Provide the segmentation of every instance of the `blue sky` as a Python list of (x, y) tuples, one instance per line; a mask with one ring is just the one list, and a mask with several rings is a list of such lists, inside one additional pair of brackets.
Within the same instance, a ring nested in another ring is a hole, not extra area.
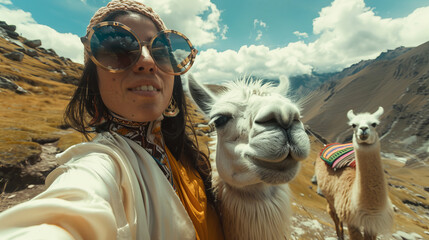
[[(324, 72), (337, 71), (361, 60), (374, 58), (381, 52), (401, 46), (413, 47), (429, 41), (429, 16), (429, 0), (264, 0), (249, 0), (245, 1), (223, 0), (143, 0), (141, 1), (154, 8), (166, 22), (167, 27), (178, 30), (187, 35), (200, 51), (194, 66), (191, 71), (197, 78), (205, 82), (221, 82), (231, 80), (240, 76), (249, 74), (264, 78), (276, 78), (281, 75), (311, 74), (312, 71)], [(81, 63), (84, 51), (78, 38), (85, 34), (86, 27), (95, 10), (107, 4), (108, 0), (0, 0), (0, 20), (17, 25), (17, 32), (30, 39), (41, 39), (43, 48), (52, 48), (59, 54)]]

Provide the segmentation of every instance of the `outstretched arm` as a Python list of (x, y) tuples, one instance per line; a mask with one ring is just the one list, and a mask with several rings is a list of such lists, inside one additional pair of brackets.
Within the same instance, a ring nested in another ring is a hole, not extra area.
[(130, 232), (125, 214), (120, 187), (118, 168), (110, 157), (105, 154), (94, 153), (78, 159), (71, 161), (52, 172), (48, 179), (51, 183), (48, 189), (31, 200), (11, 208), (0, 214), (0, 239), (36, 239), (40, 237), (44, 239), (105, 239), (130, 238)]

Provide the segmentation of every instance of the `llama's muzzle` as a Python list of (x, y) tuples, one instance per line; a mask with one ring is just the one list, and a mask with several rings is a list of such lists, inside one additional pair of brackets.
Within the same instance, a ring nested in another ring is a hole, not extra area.
[(359, 135), (359, 138), (362, 140), (367, 140), (369, 136), (370, 135), (366, 132), (363, 132), (363, 133)]

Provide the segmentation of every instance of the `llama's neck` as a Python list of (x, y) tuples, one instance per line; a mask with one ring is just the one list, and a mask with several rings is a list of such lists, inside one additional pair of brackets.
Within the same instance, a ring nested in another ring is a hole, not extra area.
[(368, 210), (378, 210), (383, 209), (386, 205), (388, 200), (387, 195), (387, 187), (385, 182), (384, 173), (381, 160), (380, 151), (380, 144), (379, 141), (371, 145), (361, 144), (354, 143), (356, 158), (356, 178), (354, 184), (353, 198), (352, 198), (359, 207)]
[(287, 184), (272, 186), (263, 186), (257, 191), (243, 191), (240, 189), (234, 188), (221, 181), (217, 184), (218, 196), (218, 200), (220, 204), (220, 208), (224, 230), (227, 239), (244, 239), (248, 240), (271, 239), (284, 239), (288, 237), (289, 233), (289, 227), (291, 212), (289, 198), (289, 188)]

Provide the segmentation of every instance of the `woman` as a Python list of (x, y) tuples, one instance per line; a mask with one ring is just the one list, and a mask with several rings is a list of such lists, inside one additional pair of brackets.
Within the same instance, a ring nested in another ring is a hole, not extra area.
[(186, 111), (186, 105), (180, 77), (191, 67), (197, 52), (183, 34), (167, 29), (163, 22), (151, 8), (133, 0), (114, 0), (105, 7), (100, 8), (93, 17), (82, 40), (85, 47), (85, 66), (80, 83), (64, 114), (66, 122), (89, 138), (92, 132), (97, 132), (96, 137), (89, 142), (73, 146), (58, 156), (63, 165), (52, 172), (45, 181), (49, 188), (31, 200), (11, 208), (0, 215), (0, 239), (70, 239), (223, 239), (223, 234), (210, 195), (210, 167), (207, 157), (201, 153), (185, 132), (189, 118)]

